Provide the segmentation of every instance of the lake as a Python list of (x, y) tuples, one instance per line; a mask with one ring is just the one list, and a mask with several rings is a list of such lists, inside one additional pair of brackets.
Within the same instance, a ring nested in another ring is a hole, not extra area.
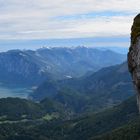
[(13, 97), (28, 98), (28, 96), (31, 92), (32, 94), (32, 89), (30, 88), (24, 88), (26, 87), (22, 88), (24, 87), (20, 88), (22, 87), (18, 88), (20, 87), (16, 88), (15, 87), (13, 88), (2, 86), (0, 86), (0, 98)]

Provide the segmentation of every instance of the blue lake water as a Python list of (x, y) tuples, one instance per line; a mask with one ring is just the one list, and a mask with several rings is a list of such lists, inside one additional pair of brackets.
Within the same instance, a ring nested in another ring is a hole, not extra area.
[(13, 97), (28, 98), (28, 95), (33, 91), (31, 89), (27, 88), (11, 88), (0, 86), (0, 98)]

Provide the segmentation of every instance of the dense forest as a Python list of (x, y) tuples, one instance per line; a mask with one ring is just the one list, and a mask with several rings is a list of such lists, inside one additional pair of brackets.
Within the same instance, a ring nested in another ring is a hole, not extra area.
[[(14, 98), (1, 99), (0, 104), (1, 108), (0, 109), (1, 118), (0, 123), (0, 136), (1, 140), (23, 140), (45, 140), (49, 139), (60, 140), (72, 140), (70, 139), (77, 140), (79, 139), (84, 140), (114, 140), (137, 140), (140, 135), (139, 119), (137, 107), (135, 97), (131, 97), (119, 105), (101, 112), (97, 113), (91, 113), (87, 115), (76, 117), (76, 116), (70, 119), (65, 117), (71, 112), (69, 112), (62, 109), (60, 110), (58, 109), (47, 99), (39, 103), (33, 103), (32, 101), (28, 101), (23, 99)], [(47, 106), (49, 108), (46, 108), (46, 104)], [(4, 108), (6, 110), (3, 110), (3, 106)]]

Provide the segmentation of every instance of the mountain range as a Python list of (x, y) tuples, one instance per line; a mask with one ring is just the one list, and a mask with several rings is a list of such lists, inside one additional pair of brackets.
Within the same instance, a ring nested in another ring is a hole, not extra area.
[(4, 53), (0, 53), (0, 86), (10, 86), (14, 87), (25, 86), (32, 86), (37, 85), (37, 88), (34, 88), (34, 92), (30, 93), (29, 99), (11, 98), (4, 98), (0, 99), (0, 140), (63, 140), (127, 140), (138, 140), (140, 136), (139, 118), (136, 100), (134, 96), (134, 90), (129, 72), (128, 73), (127, 63), (124, 62), (127, 56), (107, 50), (101, 50), (82, 47), (73, 49), (63, 48), (45, 48), (34, 51), (28, 50), (12, 50)]
[(66, 79), (74, 77), (79, 77), (90, 72), (94, 72), (104, 67), (122, 63), (122, 62), (126, 60), (126, 55), (121, 54), (108, 50), (100, 50), (92, 48), (80, 47), (76, 47), (78, 48), (45, 48), (39, 49), (35, 51), (27, 50), (11, 50), (7, 52), (4, 52), (0, 53), (0, 83), (7, 85), (27, 85), (34, 86), (39, 84), (46, 80), (55, 79)]
[(85, 77), (67, 79), (63, 80), (53, 81), (47, 81), (40, 85), (34, 92), (30, 94), (30, 98), (36, 101), (38, 101), (42, 100), (47, 97), (48, 97), (54, 100), (63, 104), (68, 108), (74, 108), (75, 113), (76, 111), (80, 112), (97, 111), (102, 110), (106, 108), (111, 107), (122, 102), (123, 101), (134, 94), (134, 87), (133, 87), (131, 78), (129, 72), (128, 73), (127, 63), (123, 63), (115, 66), (112, 66), (104, 68), (90, 75), (84, 76)]
[(128, 73), (127, 63), (125, 62), (126, 56), (112, 51), (95, 49), (82, 47), (83, 48), (76, 48), (72, 49), (64, 48), (45, 48), (34, 51), (28, 50), (13, 50), (6, 52), (0, 53), (0, 86), (11, 86), (15, 88), (19, 86), (28, 86), (30, 87), (36, 85), (38, 88), (34, 88), (34, 92), (30, 92), (29, 99), (11, 98), (4, 98), (0, 99), (0, 140), (47, 140), (51, 139), (56, 140), (102, 140), (138, 140), (140, 137), (140, 132), (138, 111), (134, 94), (134, 90), (129, 72)]

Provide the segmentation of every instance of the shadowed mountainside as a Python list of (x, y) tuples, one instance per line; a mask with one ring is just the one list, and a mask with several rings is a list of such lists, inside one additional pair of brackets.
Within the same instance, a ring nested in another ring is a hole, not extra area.
[[(45, 140), (49, 139), (60, 140), (77, 140), (79, 139), (84, 140), (95, 139), (108, 140), (124, 140), (122, 139), (129, 140), (127, 139), (131, 138), (134, 140), (139, 137), (139, 123), (137, 123), (138, 113), (135, 97), (131, 97), (131, 98), (125, 101), (119, 105), (112, 108), (96, 114), (92, 114), (84, 116), (70, 120), (61, 121), (55, 120), (57, 121), (49, 121), (48, 115), (42, 118), (38, 120), (39, 119), (32, 121), (20, 121), (12, 123), (12, 121), (6, 123), (1, 120), (0, 121), (0, 136), (1, 140), (7, 140), (11, 139), (16, 140), (22, 139), (37, 140)], [(11, 98), (7, 99), (6, 104), (5, 110), (9, 110), (10, 115), (11, 113), (10, 108), (14, 108), (9, 104), (14, 100), (18, 101), (19, 100), (20, 104), (23, 104), (23, 106), (27, 107), (27, 103), (30, 104), (34, 104), (30, 109), (32, 110), (37, 109), (38, 111), (38, 106), (43, 106), (40, 104), (35, 104), (29, 101), (19, 99), (9, 99)], [(14, 114), (19, 114), (23, 111), (25, 113), (23, 108), (20, 109), (22, 110), (17, 109), (12, 111), (16, 113)], [(49, 107), (48, 100), (42, 104), (48, 104), (48, 108)], [(50, 109), (52, 108), (50, 105)], [(124, 136), (124, 132), (126, 132), (125, 134)], [(0, 102), (1, 103), (3, 99)], [(1, 113), (1, 108), (0, 111)]]
[(134, 94), (134, 89), (132, 83), (131, 78), (128, 71), (126, 62), (122, 64), (105, 68), (104, 68), (92, 74), (91, 75), (76, 79), (72, 78), (72, 79), (57, 81), (47, 81), (39, 86), (35, 91), (34, 93), (29, 96), (34, 100), (38, 101), (43, 99), (46, 97), (52, 98), (54, 100), (66, 105), (67, 108), (70, 108), (74, 106), (76, 113), (77, 111), (81, 112), (90, 111), (88, 110), (94, 111), (101, 110), (108, 107), (118, 104), (121, 102)]

